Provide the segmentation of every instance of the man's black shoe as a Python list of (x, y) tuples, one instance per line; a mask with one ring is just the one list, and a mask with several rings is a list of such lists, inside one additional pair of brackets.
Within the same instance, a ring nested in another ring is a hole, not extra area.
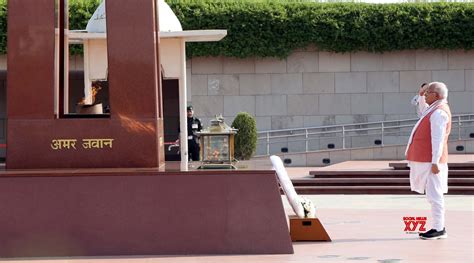
[(430, 235), (434, 233), (434, 232), (438, 232), (437, 231), (436, 229), (432, 229), (428, 231), (423, 233), (419, 233), (420, 238), (422, 235), (428, 235), (426, 234)]
[(428, 240), (441, 239), (446, 239), (447, 237), (447, 233), (445, 229), (444, 227), (442, 231), (437, 231), (436, 229), (432, 229), (424, 233), (420, 233), (419, 236), (422, 239)]

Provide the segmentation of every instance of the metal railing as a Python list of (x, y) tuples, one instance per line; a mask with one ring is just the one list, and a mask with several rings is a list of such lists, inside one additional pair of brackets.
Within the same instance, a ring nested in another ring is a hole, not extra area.
[[(413, 127), (419, 118), (409, 119), (373, 122), (323, 126), (291, 129), (271, 130), (258, 132), (258, 148), (257, 155), (263, 156), (282, 152), (281, 150), (271, 150), (272, 145), (280, 146), (287, 149), (283, 152), (304, 152), (321, 150), (358, 148), (367, 147), (393, 145), (398, 145), (406, 143)], [(452, 128), (449, 140), (474, 139), (474, 114), (452, 115)], [(328, 142), (327, 147), (312, 147), (315, 141), (319, 141), (319, 146), (321, 146), (321, 140)], [(290, 151), (289, 144), (298, 145), (297, 150)], [(367, 141), (367, 143), (353, 143), (353, 138), (356, 138), (360, 141)]]
[[(409, 119), (386, 121), (323, 126), (292, 129), (271, 130), (258, 132), (258, 147), (261, 151), (256, 154), (262, 156), (281, 152), (282, 149), (271, 151), (271, 145), (283, 146), (279, 148), (287, 148), (289, 152), (304, 152), (322, 150), (359, 148), (364, 147), (380, 146), (405, 144), (411, 131), (418, 119), (413, 119)], [(449, 139), (451, 140), (474, 139), (474, 114), (452, 115), (452, 130)], [(6, 135), (6, 119), (0, 117), (0, 144), (5, 141)], [(364, 143), (354, 144), (352, 138), (365, 138)], [(312, 143), (316, 141), (321, 146), (321, 140), (325, 140), (322, 147), (312, 147)], [(298, 144), (297, 150), (290, 151), (291, 144)]]

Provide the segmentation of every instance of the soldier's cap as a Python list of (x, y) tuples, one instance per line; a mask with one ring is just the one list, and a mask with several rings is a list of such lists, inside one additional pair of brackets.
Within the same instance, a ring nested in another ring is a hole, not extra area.
[(188, 106), (187, 109), (187, 111), (192, 111), (193, 109), (193, 107), (192, 106)]

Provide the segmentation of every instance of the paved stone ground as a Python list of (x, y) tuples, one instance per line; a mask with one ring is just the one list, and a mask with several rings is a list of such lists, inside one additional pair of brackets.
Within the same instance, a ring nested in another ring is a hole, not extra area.
[[(333, 241), (329, 242), (293, 242), (295, 253), (291, 255), (270, 255), (196, 256), (156, 256), (81, 258), (64, 258), (44, 259), (46, 258), (0, 260), (15, 263), (50, 263), (117, 263), (194, 262), (318, 262), (376, 262), (381, 263), (404, 262), (474, 262), (474, 196), (446, 196), (446, 227), (449, 238), (444, 240), (420, 240), (417, 235), (404, 232), (403, 217), (428, 217), (428, 230), (430, 225), (430, 207), (424, 195), (412, 194), (414, 195), (310, 195), (304, 196), (315, 202), (317, 209), (317, 214)], [(320, 169), (386, 169), (389, 161), (379, 162), (355, 162), (351, 161), (327, 167), (299, 167), (287, 169), (291, 178), (309, 177), (309, 171)], [(256, 164), (246, 164), (248, 169), (267, 169), (271, 167), (269, 162), (260, 162)], [(465, 155), (451, 159), (455, 161), (472, 161), (473, 155)], [(285, 210), (288, 215), (294, 215), (284, 195), (282, 197)]]
[[(171, 262), (344, 262), (474, 262), (473, 248), (474, 232), (474, 196), (446, 196), (446, 206), (447, 210), (446, 227), (449, 237), (444, 240), (419, 240), (417, 235), (404, 232), (404, 224), (402, 218), (406, 216), (428, 216), (428, 228), (430, 223), (429, 206), (424, 196), (420, 195), (312, 195), (306, 196), (314, 201), (317, 207), (317, 214), (334, 242), (294, 242), (294, 255), (271, 255), (193, 256), (119, 257), (84, 258), (24, 259), (11, 259), (7, 262), (62, 263), (81, 263), (85, 262), (96, 263), (120, 263), (124, 262), (141, 263)], [(282, 196), (286, 214), (293, 214), (284, 196)]]
[[(287, 167), (286, 169), (290, 178), (292, 179), (313, 178), (309, 174), (310, 171), (330, 171), (353, 170), (361, 170), (365, 171), (370, 170), (394, 170), (389, 165), (389, 163), (396, 162), (405, 162), (407, 161), (389, 160), (360, 160), (356, 161), (347, 161), (323, 167)], [(262, 159), (238, 162), (237, 167), (240, 169), (272, 169), (272, 165), (269, 159)], [(451, 154), (449, 157), (449, 163), (474, 163), (474, 154)], [(197, 164), (192, 164), (194, 168)]]

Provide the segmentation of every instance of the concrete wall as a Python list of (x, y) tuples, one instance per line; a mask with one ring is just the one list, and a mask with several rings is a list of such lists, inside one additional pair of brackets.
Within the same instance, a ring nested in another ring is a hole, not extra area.
[(207, 124), (213, 115), (222, 113), (230, 123), (238, 111), (246, 111), (256, 116), (258, 129), (263, 130), (293, 128), (411, 118), (416, 117), (415, 110), (410, 104), (410, 100), (416, 93), (421, 83), (433, 81), (444, 81), (450, 90), (449, 99), (454, 114), (474, 113), (474, 51), (419, 50), (392, 52), (377, 54), (363, 52), (339, 54), (308, 49), (293, 52), (288, 58), (283, 60), (267, 58), (263, 59), (254, 58), (242, 59), (220, 57), (194, 58), (188, 61), (188, 83), (190, 87), (189, 98), (195, 109), (195, 113)]
[[(287, 59), (259, 58), (238, 59), (222, 57), (194, 58), (187, 61), (188, 102), (193, 104), (197, 116), (201, 118), (205, 124), (216, 114), (223, 114), (230, 123), (239, 111), (246, 111), (256, 116), (258, 129), (263, 130), (279, 129), (400, 119), (416, 117), (415, 110), (409, 102), (422, 82), (439, 81), (445, 82), (450, 90), (449, 99), (454, 114), (474, 113), (474, 51), (421, 50), (390, 52), (381, 54), (361, 52), (341, 54), (319, 51), (313, 48), (293, 52)], [(70, 70), (83, 70), (83, 59), (80, 57), (70, 57)], [(6, 55), (0, 57), (0, 70), (6, 70)]]
[[(291, 164), (285, 164), (285, 166), (325, 166), (352, 160), (404, 160), (406, 147), (405, 145), (395, 145), (393, 146), (376, 147), (368, 148), (349, 149), (343, 150), (341, 149), (328, 151), (330, 150), (302, 153), (283, 153), (277, 154), (283, 159), (291, 159)], [(474, 154), (474, 140), (459, 140), (455, 141), (451, 141), (448, 145), (450, 154)], [(256, 157), (252, 158), (252, 161), (259, 162), (264, 165), (269, 159), (267, 155), (263, 157)], [(458, 146), (463, 146), (462, 150), (458, 150)], [(329, 161), (329, 163), (325, 163), (324, 160)]]
[[(206, 127), (215, 114), (222, 114), (230, 125), (237, 112), (244, 111), (256, 116), (258, 131), (266, 130), (317, 126), (415, 118), (415, 108), (410, 105), (410, 100), (416, 93), (421, 83), (433, 81), (444, 81), (450, 90), (449, 101), (454, 114), (474, 113), (474, 51), (421, 50), (388, 52), (382, 54), (362, 52), (340, 54), (320, 51), (314, 48), (294, 51), (287, 59), (259, 58), (238, 59), (222, 57), (194, 58), (187, 61), (187, 82), (188, 102), (194, 106), (196, 116), (202, 119)], [(83, 59), (80, 57), (70, 57), (70, 70), (83, 70)], [(0, 70), (6, 70), (6, 56), (0, 56)], [(294, 151), (301, 151), (302, 145), (288, 146)], [(356, 146), (365, 146), (357, 142), (350, 142)], [(4, 99), (3, 95), (0, 99), (0, 108)], [(281, 148), (277, 144), (275, 152)], [(465, 134), (474, 132), (473, 128)], [(392, 138), (398, 142), (403, 139)]]

